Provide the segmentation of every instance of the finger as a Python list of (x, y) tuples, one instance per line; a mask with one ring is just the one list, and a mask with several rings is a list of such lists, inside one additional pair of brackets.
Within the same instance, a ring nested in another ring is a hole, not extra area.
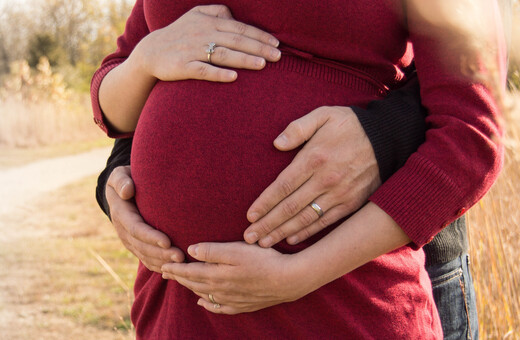
[(241, 311), (234, 307), (224, 305), (220, 305), (219, 308), (212, 303), (202, 298), (198, 300), (197, 304), (202, 307), (206, 309), (208, 311), (217, 314), (225, 314), (232, 315), (240, 313)]
[(107, 182), (107, 187), (109, 186), (113, 188), (121, 199), (128, 200), (135, 196), (135, 189), (133, 181), (131, 177), (130, 166), (121, 166), (114, 169), (111, 173)]
[(142, 260), (141, 262), (149, 271), (154, 272), (160, 274), (161, 274), (160, 267), (155, 266), (151, 265), (149, 265), (145, 263)]
[(305, 240), (319, 232), (329, 226), (335, 223), (341, 219), (347, 216), (349, 212), (348, 208), (339, 205), (332, 208), (326, 212), (323, 216), (307, 227), (293, 235), (287, 238), (287, 243), (294, 245), (299, 243)]
[(156, 246), (154, 247), (159, 253), (158, 255), (152, 254), (152, 256), (149, 255), (150, 252), (145, 250), (140, 246), (135, 244), (136, 240), (131, 238), (130, 242), (127, 238), (129, 234), (120, 233), (117, 227), (116, 230), (124, 246), (142, 262), (149, 270), (154, 271), (158, 273), (162, 273), (161, 268), (165, 263), (176, 262), (180, 260), (184, 262), (184, 255), (181, 250), (177, 248), (163, 249)]
[[(312, 215), (309, 210), (305, 208), (315, 199), (316, 195), (320, 195), (324, 189), (316, 184), (312, 179), (305, 183), (292, 194), (285, 198), (263, 217), (259, 220), (248, 227), (247, 231), (257, 235), (260, 241), (259, 245), (263, 247), (269, 247), (274, 244), (290, 235), (285, 233), (289, 230), (281, 227), (287, 222), (299, 215), (299, 223), (297, 226), (293, 225), (291, 226), (302, 228), (314, 222), (317, 217), (315, 211)], [(326, 208), (325, 204), (322, 209)]]
[(249, 25), (243, 23), (235, 20), (229, 20), (229, 18), (223, 18), (216, 21), (216, 27), (218, 31), (232, 33), (247, 37), (252, 39), (269, 45), (273, 47), (279, 47), (279, 41), (273, 35), (266, 32), (256, 27)]
[(238, 264), (245, 251), (247, 251), (247, 245), (241, 242), (214, 243), (208, 242), (206, 243), (201, 243), (189, 246), (187, 250), (191, 256), (200, 261), (208, 263), (223, 264), (234, 265)]
[(153, 245), (157, 245), (163, 248), (167, 249), (171, 247), (171, 242), (167, 235), (146, 224), (139, 213), (135, 204), (131, 201), (125, 201), (119, 198), (112, 187), (107, 187), (106, 194), (110, 210), (113, 223), (122, 226), (125, 232), (134, 238), (146, 243)]
[(275, 62), (279, 60), (281, 56), (281, 51), (274, 47), (270, 45), (257, 40), (238, 33), (220, 32), (215, 38), (218, 46), (224, 46), (230, 49), (243, 52), (252, 55), (265, 58), (265, 59), (270, 61)]
[[(268, 186), (253, 203), (248, 210), (247, 215), (248, 220), (252, 223), (256, 222), (270, 211), (282, 201), (289, 196), (307, 181), (313, 175), (313, 169), (307, 163), (304, 157), (299, 153), (294, 159), (278, 176), (273, 183)], [(261, 232), (263, 236), (273, 229), (260, 230), (257, 226), (250, 226), (244, 233), (245, 240), (249, 243), (257, 242), (259, 234), (255, 236), (254, 232)]]
[(178, 252), (183, 253), (180, 249), (173, 247), (166, 249), (160, 247), (156, 245), (151, 245), (136, 239), (130, 239), (129, 241), (127, 238), (127, 242), (131, 243), (134, 250), (140, 254), (139, 258), (142, 260), (144, 258), (149, 259), (149, 263), (152, 259), (154, 261), (153, 263), (159, 267), (166, 263), (173, 262), (183, 262), (178, 260), (180, 259), (184, 260), (183, 255), (179, 255)]
[[(178, 279), (182, 278), (189, 281), (201, 283), (205, 283), (213, 279), (218, 278), (218, 273), (214, 269), (215, 264), (210, 264), (199, 262), (195, 263), (167, 263), (162, 266), (161, 269), (164, 277), (171, 279)], [(198, 291), (202, 291), (199, 288)]]
[[(266, 248), (270, 247), (288, 237), (295, 234), (316, 222), (318, 219), (323, 217), (324, 215), (320, 216), (309, 204), (307, 204), (293, 217), (275, 229), (265, 237), (261, 238), (258, 242), (259, 245)], [(320, 206), (322, 213), (326, 212), (330, 204), (327, 199), (327, 195), (323, 195), (312, 201)], [(276, 214), (276, 210), (273, 210), (272, 214)]]
[(321, 107), (290, 123), (284, 131), (275, 139), (274, 143), (275, 147), (282, 151), (292, 150), (310, 139), (319, 128), (325, 124), (329, 118), (328, 110), (324, 109), (324, 107)]
[(202, 13), (206, 15), (213, 16), (224, 19), (231, 19), (233, 18), (231, 13), (228, 7), (224, 5), (205, 5), (201, 6), (198, 6), (192, 9), (195, 11)]
[(207, 298), (208, 294), (210, 288), (208, 284), (195, 281), (186, 278), (181, 276), (172, 275), (167, 273), (163, 273), (163, 278), (177, 281), (180, 284), (190, 290), (194, 292), (200, 292), (205, 293)]
[(211, 56), (211, 64), (222, 66), (243, 69), (261, 70), (266, 64), (265, 58), (259, 57), (245, 53), (232, 50), (225, 47), (216, 47), (214, 52)]
[(209, 81), (220, 82), (231, 82), (235, 81), (238, 75), (235, 71), (225, 69), (209, 64), (205, 62), (197, 61), (192, 61), (186, 64), (185, 71), (186, 72), (185, 76), (191, 79), (205, 80)]

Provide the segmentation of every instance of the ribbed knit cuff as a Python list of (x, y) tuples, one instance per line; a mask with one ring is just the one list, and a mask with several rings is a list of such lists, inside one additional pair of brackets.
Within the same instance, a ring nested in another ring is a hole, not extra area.
[(450, 262), (465, 253), (467, 253), (469, 247), (465, 220), (465, 216), (462, 216), (436, 235), (432, 241), (423, 247), (426, 258), (425, 266), (431, 266)]
[(425, 131), (425, 112), (421, 105), (417, 94), (400, 91), (391, 94), (383, 100), (371, 102), (365, 110), (358, 107), (352, 108), (356, 114), (372, 145), (378, 163), (381, 180), (384, 182), (405, 164), (406, 160), (411, 156), (424, 141)]
[(99, 126), (109, 137), (114, 138), (127, 138), (132, 137), (133, 133), (127, 133), (123, 134), (115, 132), (109, 127), (100, 106), (99, 101), (99, 89), (102, 81), (106, 75), (114, 68), (122, 63), (126, 59), (121, 58), (115, 59), (108, 62), (95, 72), (91, 82), (91, 99), (92, 107), (94, 115), (94, 120), (95, 124)]
[[(412, 240), (415, 248), (419, 248), (432, 240), (435, 234), (462, 214), (462, 211), (453, 211), (453, 207), (463, 207), (462, 193), (453, 181), (442, 170), (438, 168), (430, 161), (415, 153), (408, 160), (406, 165), (390, 177), (369, 199), (376, 204), (394, 219), (394, 220)], [(451, 193), (448, 197), (445, 193)]]

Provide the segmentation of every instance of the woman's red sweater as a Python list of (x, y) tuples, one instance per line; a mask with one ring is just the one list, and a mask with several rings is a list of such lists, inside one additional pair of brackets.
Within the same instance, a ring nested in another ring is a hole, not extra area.
[[(405, 247), (380, 257), (299, 300), (252, 313), (230, 316), (210, 314), (195, 304), (198, 297), (175, 282), (166, 280), (140, 266), (135, 287), (136, 299), (131, 315), (140, 339), (193, 338), (313, 338), (317, 337), (368, 338), (439, 338), (441, 332), (428, 278), (423, 268), (424, 255), (412, 248), (421, 246), (483, 196), (498, 174), (502, 160), (497, 106), (486, 87), (462, 77), (445, 66), (460, 56), (452, 50), (437, 48), (433, 39), (413, 28), (419, 25), (405, 13), (406, 9), (400, 1), (254, 1), (229, 0), (221, 2), (228, 6), (236, 19), (273, 33), (281, 42), (282, 59), (260, 71), (239, 70), (237, 82), (226, 84), (192, 80), (156, 83), (143, 110), (135, 133), (131, 164), (139, 210), (147, 222), (169, 235), (173, 243), (185, 251), (188, 245), (203, 241), (240, 241), (247, 225), (246, 212), (251, 203), (291, 160), (296, 152), (282, 153), (273, 148), (272, 142), (288, 123), (318, 107), (326, 105), (361, 106), (384, 95), (404, 82), (404, 69), (415, 59), (424, 104), (429, 111), (426, 141), (399, 171), (380, 187), (370, 199), (394, 219), (414, 242), (414, 247)], [(98, 101), (98, 90), (104, 75), (125, 60), (139, 41), (151, 31), (164, 27), (195, 6), (212, 3), (207, 1), (138, 0), (128, 21), (125, 32), (118, 40), (118, 50), (106, 58), (92, 80), (92, 98), (96, 124), (108, 131)], [(279, 244), (276, 249), (288, 253), (299, 251), (324, 236), (325, 232), (297, 246)]]

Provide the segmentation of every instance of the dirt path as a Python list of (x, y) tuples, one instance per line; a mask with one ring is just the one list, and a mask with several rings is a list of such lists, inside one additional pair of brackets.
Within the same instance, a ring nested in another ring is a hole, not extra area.
[[(118, 318), (127, 319), (128, 310), (126, 294), (119, 289), (90, 254), (88, 250), (94, 250), (113, 264), (119, 262), (124, 266), (126, 260), (133, 269), (133, 259), (127, 259), (125, 253), (121, 253), (121, 246), (107, 220), (100, 212), (94, 200), (95, 177), (104, 167), (110, 148), (101, 148), (82, 154), (39, 161), (23, 166), (0, 171), (0, 339), (128, 339), (132, 337), (118, 324)], [(114, 327), (120, 327), (124, 330), (113, 331)]]
[(103, 169), (110, 151), (110, 147), (97, 149), (81, 154), (38, 161), (24, 166), (0, 170), (0, 229), (2, 225), (1, 215), (5, 214), (11, 214), (16, 213), (16, 209), (23, 209), (25, 203), (43, 194), (57, 189), (68, 184), (90, 175), (98, 173)]

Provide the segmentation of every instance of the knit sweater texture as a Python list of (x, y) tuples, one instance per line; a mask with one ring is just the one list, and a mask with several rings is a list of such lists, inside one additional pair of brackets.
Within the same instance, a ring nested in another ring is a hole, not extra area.
[[(259, 72), (240, 71), (238, 80), (230, 85), (198, 81), (158, 82), (148, 98), (135, 133), (132, 158), (132, 175), (136, 184), (136, 201), (145, 221), (165, 232), (180, 249), (201, 241), (239, 241), (247, 224), (244, 213), (254, 199), (292, 159), (294, 153), (279, 153), (270, 143), (289, 122), (322, 105), (365, 106), (405, 80), (402, 67), (409, 64), (413, 56), (409, 40), (413, 43), (423, 101), (429, 111), (427, 139), (399, 170), (370, 198), (397, 221), (418, 247), (423, 245), (466, 207), (475, 203), (490, 186), (500, 167), (502, 150), (494, 137), (499, 136), (496, 105), (485, 88), (439, 69), (438, 56), (429, 39), (406, 30), (402, 3), (395, 1), (376, 1), (367, 4), (362, 0), (318, 2), (225, 1), (235, 18), (273, 33), (282, 42), (283, 58)], [(141, 266), (135, 286), (136, 299), (131, 315), (139, 338), (154, 339), (202, 337), (311, 338), (324, 335), (357, 338), (439, 338), (439, 322), (433, 303), (422, 251), (404, 247), (379, 258), (297, 301), (246, 314), (231, 317), (207, 313), (195, 305), (197, 297), (175, 282), (165, 280)], [(124, 34), (118, 41), (118, 51), (107, 57), (93, 79), (92, 90), (95, 118), (99, 125), (106, 128), (97, 99), (98, 88), (105, 74), (125, 60), (137, 43), (151, 31), (164, 27), (200, 2), (145, 1), (137, 1)], [(298, 246), (278, 245), (277, 250), (288, 253), (297, 252), (324, 236), (324, 232)]]

